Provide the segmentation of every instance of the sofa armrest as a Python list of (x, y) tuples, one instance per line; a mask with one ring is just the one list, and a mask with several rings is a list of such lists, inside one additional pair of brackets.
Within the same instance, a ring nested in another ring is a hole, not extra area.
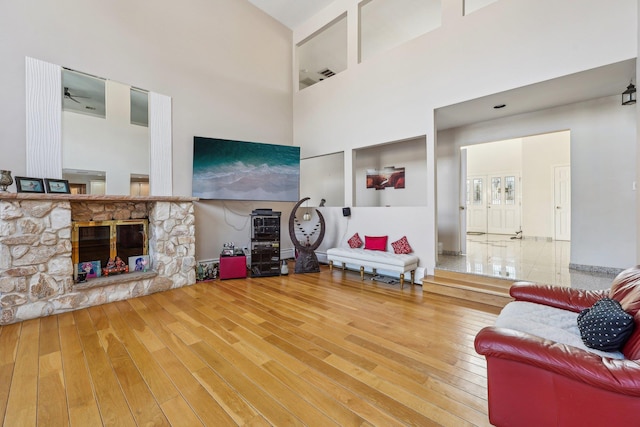
[(609, 296), (609, 290), (587, 290), (547, 285), (543, 285), (526, 282), (515, 282), (510, 289), (510, 295), (518, 301), (526, 301), (550, 306), (575, 312), (579, 312), (592, 306), (596, 301)]
[(632, 361), (625, 359), (612, 359), (600, 356), (581, 349), (551, 341), (522, 332), (505, 328), (487, 327), (479, 332), (475, 339), (475, 348), (478, 353), (487, 357), (496, 357), (530, 365), (589, 385), (616, 393), (640, 397), (640, 364), (636, 361)]

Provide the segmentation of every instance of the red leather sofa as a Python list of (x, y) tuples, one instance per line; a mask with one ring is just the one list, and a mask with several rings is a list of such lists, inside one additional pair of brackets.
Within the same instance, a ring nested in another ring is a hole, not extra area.
[(584, 350), (507, 328), (487, 327), (481, 330), (475, 338), (475, 350), (486, 357), (487, 373), (489, 421), (495, 426), (545, 426), (640, 426), (640, 265), (621, 272), (614, 280), (610, 290), (591, 291), (521, 282), (514, 284), (509, 292), (516, 301), (526, 301), (577, 312), (590, 307), (601, 298), (608, 297), (619, 301), (625, 311), (634, 316), (634, 331), (621, 350), (625, 359), (614, 359), (600, 356)]

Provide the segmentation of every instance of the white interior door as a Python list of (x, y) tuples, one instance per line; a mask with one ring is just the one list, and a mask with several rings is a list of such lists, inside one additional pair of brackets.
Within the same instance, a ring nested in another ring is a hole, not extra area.
[(478, 232), (487, 233), (487, 213), (486, 190), (486, 176), (469, 176), (467, 179), (467, 187), (466, 191), (467, 197), (466, 209), (467, 213), (467, 232)]
[(467, 207), (469, 199), (467, 172), (467, 150), (463, 148), (460, 152), (460, 173), (459, 196), (459, 219), (460, 223), (459, 246), (460, 253), (465, 254), (466, 252), (467, 241), (466, 237), (467, 229)]
[(570, 166), (559, 166), (554, 168), (554, 207), (555, 229), (555, 239), (569, 241), (571, 238), (571, 187)]
[(488, 232), (494, 234), (513, 234), (520, 229), (521, 224), (520, 219), (520, 177), (517, 173), (489, 175), (489, 198), (487, 202), (487, 212)]
[(97, 195), (102, 195), (106, 194), (106, 186), (105, 181), (92, 181), (94, 180), (90, 181), (90, 191), (89, 189), (90, 194)]

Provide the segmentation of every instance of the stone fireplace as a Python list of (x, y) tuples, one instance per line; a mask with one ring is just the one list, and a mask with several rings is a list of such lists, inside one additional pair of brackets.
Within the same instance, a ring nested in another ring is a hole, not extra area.
[[(195, 283), (195, 227), (193, 198), (31, 194), (0, 193), (0, 324), (6, 324), (148, 294)], [(129, 221), (149, 219), (147, 237), (151, 271), (130, 273), (92, 279), (82, 283), (74, 283), (73, 223), (87, 224), (108, 221), (124, 223)]]

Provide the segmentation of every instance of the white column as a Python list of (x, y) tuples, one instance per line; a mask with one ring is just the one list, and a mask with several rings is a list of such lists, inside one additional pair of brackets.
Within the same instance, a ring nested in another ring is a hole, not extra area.
[(172, 195), (172, 112), (171, 97), (152, 92), (149, 92), (149, 124), (150, 146), (150, 195), (155, 196), (168, 196)]
[(30, 177), (61, 179), (62, 175), (62, 150), (61, 117), (62, 95), (61, 67), (56, 64), (52, 64), (32, 58), (26, 57), (25, 65), (26, 89), (26, 174)]

